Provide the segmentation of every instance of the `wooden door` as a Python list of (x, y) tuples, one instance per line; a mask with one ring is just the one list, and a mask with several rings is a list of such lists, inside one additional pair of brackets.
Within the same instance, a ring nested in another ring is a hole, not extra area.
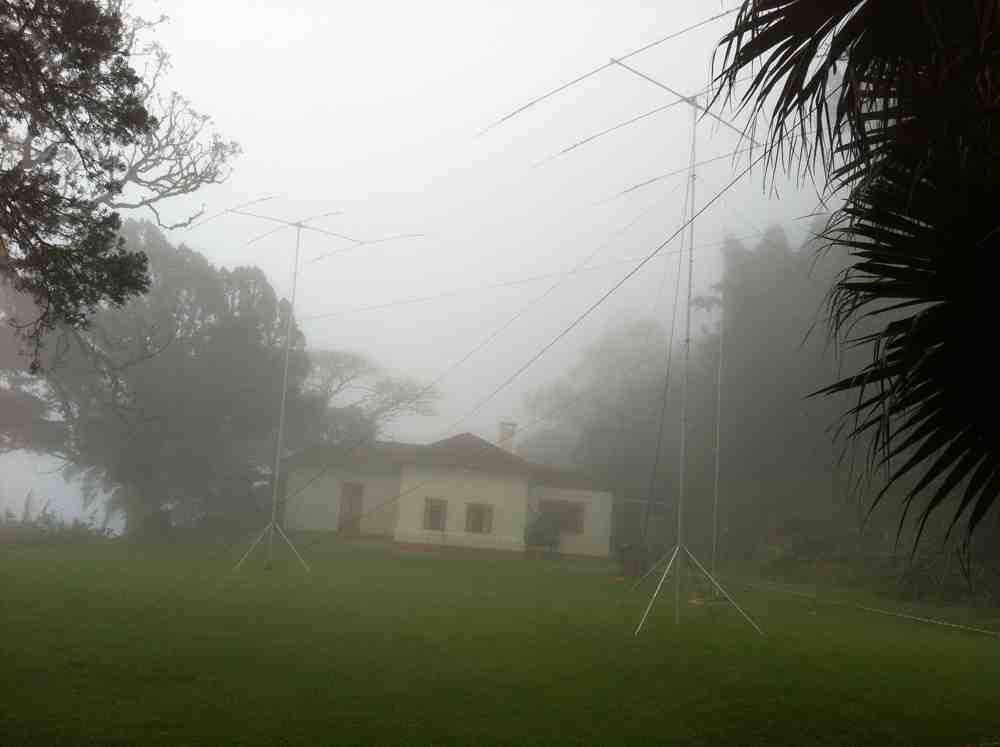
[(344, 534), (357, 535), (361, 533), (361, 520), (363, 512), (363, 485), (356, 483), (343, 483), (340, 508), (340, 529)]

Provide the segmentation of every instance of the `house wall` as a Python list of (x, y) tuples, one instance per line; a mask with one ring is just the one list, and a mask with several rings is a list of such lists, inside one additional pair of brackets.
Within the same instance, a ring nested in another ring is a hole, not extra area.
[[(583, 533), (561, 533), (559, 551), (564, 553), (607, 557), (610, 553), (613, 499), (611, 493), (535, 486), (530, 489), (525, 477), (437, 467), (405, 465), (397, 472), (381, 468), (333, 468), (316, 478), (318, 466), (295, 467), (289, 475), (284, 520), (286, 529), (305, 531), (336, 531), (340, 525), (341, 497), (345, 481), (363, 485), (363, 512), (360, 531), (365, 534), (389, 536), (400, 542), (517, 551), (524, 551), (524, 531), (529, 515), (538, 510), (540, 500), (564, 500), (583, 503)], [(466, 510), (469, 503), (492, 505), (493, 511), (491, 531), (487, 534), (466, 532)], [(425, 502), (429, 497), (447, 501), (446, 525), (443, 532), (424, 529)]]
[[(398, 519), (394, 538), (400, 542), (523, 551), (524, 547), (524, 531), (527, 507), (527, 480), (522, 477), (463, 470), (407, 465), (402, 469)], [(492, 531), (488, 534), (466, 532), (466, 508), (469, 503), (484, 503), (493, 506)], [(444, 531), (431, 531), (423, 529), (425, 502), (428, 497), (447, 501), (446, 525)]]
[(610, 553), (612, 526), (613, 497), (611, 493), (573, 489), (545, 487), (537, 486), (532, 491), (529, 506), (531, 512), (538, 512), (541, 500), (559, 500), (583, 503), (583, 533), (562, 532), (560, 536), (559, 551), (568, 554), (585, 555), (607, 557)]
[[(289, 476), (286, 496), (291, 496), (286, 502), (284, 515), (285, 527), (290, 530), (313, 531), (334, 531), (339, 528), (342, 487), (345, 482), (360, 483), (363, 487), (361, 532), (365, 534), (392, 536), (396, 525), (397, 509), (397, 500), (400, 493), (400, 479), (398, 473), (387, 471), (340, 468), (331, 469), (315, 478), (320, 467), (308, 466), (293, 469)], [(317, 478), (299, 493), (300, 487)]]

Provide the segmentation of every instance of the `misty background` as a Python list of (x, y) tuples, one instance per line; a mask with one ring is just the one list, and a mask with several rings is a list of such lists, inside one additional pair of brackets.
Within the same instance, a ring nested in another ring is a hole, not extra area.
[[(315, 226), (366, 241), (414, 233), (422, 236), (360, 246), (328, 236), (304, 231), (296, 313), (308, 349), (350, 350), (365, 354), (385, 370), (432, 382), (519, 313), (517, 321), (441, 381), (434, 414), (398, 418), (382, 437), (421, 442), (468, 430), (493, 440), (498, 420), (533, 423), (536, 394), (564, 378), (598, 341), (631, 323), (650, 319), (669, 326), (680, 237), (514, 383), (481, 406), (477, 405), (629, 270), (680, 226), (693, 119), (690, 107), (678, 105), (554, 158), (561, 149), (675, 98), (625, 71), (612, 68), (488, 131), (502, 115), (607, 60), (596, 49), (615, 56), (722, 10), (717, 2), (672, 3), (668, 15), (655, 3), (430, 3), (417, 6), (377, 3), (345, 8), (312, 1), (289, 9), (278, 3), (137, 2), (137, 13), (172, 17), (156, 33), (174, 59), (166, 85), (181, 92), (245, 149), (230, 180), (169, 204), (161, 211), (165, 224), (205, 207), (205, 225), (167, 232), (169, 242), (190, 247), (218, 267), (258, 266), (282, 298), (290, 295), (294, 230), (282, 230), (255, 241), (274, 227), (265, 221), (219, 211), (272, 195), (247, 210), (292, 219), (343, 210)], [(695, 224), (695, 295), (712, 295), (723, 274), (723, 242), (735, 236), (754, 248), (768, 230), (779, 226), (789, 247), (797, 249), (809, 238), (818, 199), (810, 184), (768, 182), (761, 170), (737, 184)], [(633, 59), (634, 66), (686, 94), (706, 89), (719, 25), (709, 24)], [(63, 480), (55, 460), (17, 453), (4, 456), (0, 499), (18, 511), (28, 488), (71, 516), (80, 509), (79, 489)], [(697, 206), (721, 191), (748, 162), (746, 153), (698, 167)], [(697, 159), (712, 160), (745, 146), (737, 134), (704, 117), (698, 124)], [(797, 345), (820, 311), (821, 294), (772, 311), (794, 315), (786, 342)], [(692, 330), (707, 340), (718, 322), (718, 308), (695, 311)], [(749, 392), (754, 380), (726, 380), (734, 398)], [(621, 195), (632, 186), (673, 170), (681, 173)], [(809, 427), (825, 438), (829, 423), (817, 417)], [(530, 447), (534, 433), (522, 429), (518, 441)], [(773, 331), (746, 329), (766, 339)]]

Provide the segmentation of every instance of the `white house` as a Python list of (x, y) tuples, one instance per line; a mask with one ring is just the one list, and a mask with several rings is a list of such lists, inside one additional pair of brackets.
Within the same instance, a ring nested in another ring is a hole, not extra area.
[[(559, 552), (607, 557), (610, 549), (613, 496), (582, 475), (531, 463), (474, 435), (467, 433), (427, 445), (376, 442), (357, 449), (349, 446), (321, 446), (305, 450), (286, 460), (284, 521), (287, 529), (309, 531), (330, 531), (390, 537), (398, 542), (523, 551), (526, 524), (540, 512), (548, 513), (560, 524)], [(513, 435), (513, 425), (502, 423), (500, 443), (509, 448)]]

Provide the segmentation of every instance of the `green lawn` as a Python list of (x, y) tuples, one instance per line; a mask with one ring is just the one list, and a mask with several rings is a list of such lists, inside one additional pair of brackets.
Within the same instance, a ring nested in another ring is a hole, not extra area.
[(283, 555), (275, 571), (264, 572), (258, 558), (238, 575), (228, 571), (240, 551), (235, 545), (179, 543), (149, 547), (121, 542), (70, 546), (0, 546), (0, 745), (538, 744), (787, 745), (963, 745), (1000, 741), (1000, 641), (831, 607), (817, 607), (794, 597), (740, 590), (740, 598), (769, 634), (761, 640), (729, 609), (685, 605), (681, 628), (674, 628), (669, 594), (638, 640), (631, 635), (648, 593), (631, 593), (612, 567), (595, 561), (404, 551), (393, 546), (306, 539), (315, 572), (308, 578)]

